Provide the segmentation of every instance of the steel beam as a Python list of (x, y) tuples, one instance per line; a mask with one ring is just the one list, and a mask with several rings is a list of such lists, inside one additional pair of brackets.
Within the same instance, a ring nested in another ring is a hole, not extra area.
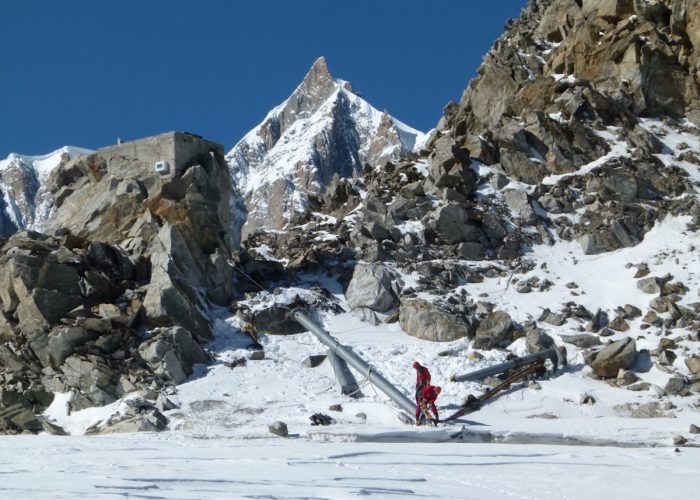
[(490, 376), (499, 374), (511, 369), (521, 367), (534, 362), (547, 359), (551, 359), (556, 368), (564, 362), (561, 351), (555, 346), (554, 347), (525, 356), (516, 358), (512, 360), (489, 367), (460, 375), (453, 375), (450, 380), (454, 382), (459, 382), (480, 380)]
[(356, 398), (363, 397), (355, 378), (345, 361), (337, 355), (334, 351), (329, 348), (327, 351), (327, 357), (332, 366), (337, 380), (341, 388), (341, 394)]
[(356, 370), (363, 376), (367, 377), (370, 382), (385, 394), (403, 410), (410, 415), (414, 414), (417, 405), (412, 401), (357, 355), (349, 349), (342, 345), (329, 334), (321, 327), (309, 318), (305, 312), (301, 310), (295, 310), (292, 314), (293, 318), (313, 334), (325, 345)]

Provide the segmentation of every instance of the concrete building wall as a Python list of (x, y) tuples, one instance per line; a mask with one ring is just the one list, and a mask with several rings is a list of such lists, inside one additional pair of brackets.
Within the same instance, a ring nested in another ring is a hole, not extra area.
[(225, 155), (223, 146), (217, 143), (205, 140), (198, 136), (181, 132), (176, 132), (174, 144), (174, 161), (175, 169), (178, 173), (187, 166), (191, 164), (193, 160), (205, 156), (210, 162), (208, 153), (213, 150), (221, 156)]
[(161, 161), (168, 161), (171, 175), (181, 172), (185, 167), (194, 163), (196, 159), (212, 150), (216, 150), (223, 155), (223, 146), (213, 142), (205, 140), (198, 136), (184, 132), (168, 132), (162, 134), (106, 147), (98, 150), (97, 154), (109, 161), (117, 157), (125, 157), (137, 159), (148, 165), (155, 171), (155, 163)]

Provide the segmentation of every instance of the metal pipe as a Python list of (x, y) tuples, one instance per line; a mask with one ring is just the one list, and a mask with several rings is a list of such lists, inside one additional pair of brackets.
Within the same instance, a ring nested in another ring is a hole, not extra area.
[(511, 369), (520, 367), (540, 360), (551, 359), (556, 367), (562, 364), (562, 353), (555, 345), (554, 347), (532, 354), (514, 359), (503, 363), (461, 375), (453, 375), (450, 381), (457, 382), (481, 380), (486, 377), (499, 374)]
[(410, 415), (414, 414), (416, 406), (413, 402), (388, 381), (380, 374), (353, 352), (339, 343), (322, 328), (309, 318), (304, 311), (299, 310), (295, 310), (292, 315), (294, 319), (316, 336), (321, 342), (337, 354), (340, 358), (344, 360), (362, 375), (368, 378), (370, 382), (383, 392), (403, 410)]
[(362, 397), (362, 393), (360, 391), (356, 380), (345, 361), (336, 354), (330, 347), (327, 351), (327, 356), (332, 366), (337, 380), (341, 388), (341, 394), (350, 396), (354, 398)]

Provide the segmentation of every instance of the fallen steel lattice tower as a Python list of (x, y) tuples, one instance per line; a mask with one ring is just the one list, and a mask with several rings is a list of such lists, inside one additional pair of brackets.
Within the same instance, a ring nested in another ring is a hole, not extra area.
[(500, 383), (478, 397), (470, 396), (461, 408), (444, 420), (445, 422), (450, 421), (477, 410), (488, 400), (494, 397), (499, 393), (507, 389), (513, 384), (533, 374), (541, 374), (546, 371), (545, 362), (549, 358), (553, 363), (555, 368), (566, 363), (563, 354), (558, 347), (554, 347), (526, 356), (508, 361), (497, 365), (461, 375), (455, 375), (450, 379), (455, 382), (479, 380), (489, 376), (505, 373), (516, 368), (522, 369), (512, 372)]

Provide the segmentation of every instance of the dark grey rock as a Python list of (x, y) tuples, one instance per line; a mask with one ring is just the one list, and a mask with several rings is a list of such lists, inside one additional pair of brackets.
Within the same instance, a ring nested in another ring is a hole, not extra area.
[(685, 387), (685, 383), (683, 378), (677, 377), (671, 377), (668, 381), (664, 387), (665, 392), (670, 395), (679, 395), (684, 391)]
[(265, 352), (262, 350), (255, 350), (250, 352), (249, 357), (250, 360), (257, 361), (264, 360), (265, 358)]
[(304, 365), (310, 368), (313, 368), (318, 366), (328, 357), (324, 354), (320, 355), (311, 355), (306, 358), (303, 362)]
[(506, 312), (500, 311), (495, 311), (486, 316), (479, 324), (476, 331), (476, 335), (473, 341), (473, 347), (479, 349), (490, 349), (496, 346), (503, 341), (509, 341), (508, 337), (512, 330), (513, 326), (512, 320)]
[(281, 421), (278, 421), (268, 426), (269, 432), (278, 436), (283, 437), (288, 437), (289, 434), (287, 424)]
[(617, 341), (602, 349), (591, 364), (593, 371), (597, 376), (605, 378), (615, 377), (621, 368), (626, 369), (631, 366), (637, 353), (636, 348), (636, 342), (632, 339), (628, 337)]
[(542, 313), (538, 319), (538, 321), (542, 321), (546, 323), (550, 324), (554, 326), (560, 326), (566, 323), (566, 319), (561, 315), (552, 312), (547, 308), (542, 311)]

